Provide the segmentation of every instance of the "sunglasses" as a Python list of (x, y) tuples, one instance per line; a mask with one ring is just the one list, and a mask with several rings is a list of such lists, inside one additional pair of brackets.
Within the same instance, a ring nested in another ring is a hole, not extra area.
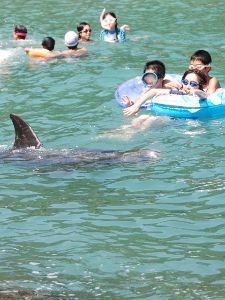
[(87, 29), (85, 30), (81, 31), (84, 33), (92, 32), (92, 29)]
[(192, 86), (190, 87), (195, 87), (199, 86), (199, 83), (195, 81), (189, 81), (186, 79), (185, 79), (181, 80), (181, 82), (182, 84), (187, 86), (188, 85)]

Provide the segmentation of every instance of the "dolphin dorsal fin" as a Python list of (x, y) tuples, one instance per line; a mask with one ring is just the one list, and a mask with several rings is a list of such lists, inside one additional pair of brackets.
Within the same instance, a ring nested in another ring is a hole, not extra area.
[(12, 113), (11, 112), (10, 117), (13, 123), (15, 131), (15, 141), (13, 147), (13, 149), (18, 149), (25, 148), (34, 147), (37, 149), (39, 149), (42, 145), (39, 139), (30, 126), (30, 125), (21, 118), (18, 116)]

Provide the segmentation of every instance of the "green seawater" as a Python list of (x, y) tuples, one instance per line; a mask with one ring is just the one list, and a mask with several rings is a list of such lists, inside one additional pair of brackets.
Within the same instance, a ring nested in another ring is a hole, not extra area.
[[(30, 123), (46, 149), (77, 149), (82, 148), (126, 151), (136, 149), (152, 149), (160, 153), (160, 160), (134, 163), (61, 165), (54, 164), (44, 165), (15, 160), (1, 160), (0, 168), (0, 295), (14, 296), (18, 299), (138, 299), (142, 300), (225, 299), (225, 118), (204, 120), (162, 120), (154, 123), (146, 130), (124, 128), (133, 120), (124, 118), (121, 109), (114, 100), (114, 93), (119, 84), (142, 73), (144, 64), (149, 60), (158, 59), (165, 63), (168, 73), (182, 74), (188, 66), (190, 55), (200, 48), (210, 52), (213, 60), (211, 73), (220, 80), (221, 86), (225, 88), (225, 45), (224, 22), (225, 9), (223, 0), (145, 1), (87, 1), (38, 1), (2, 0), (0, 4), (0, 140), (1, 152), (12, 147), (14, 139), (14, 129), (8, 114), (14, 112)], [(89, 51), (89, 55), (80, 59), (53, 60), (48, 62), (31, 60), (23, 53), (26, 46), (38, 47), (45, 36), (53, 36), (56, 41), (56, 50), (64, 49), (63, 38), (66, 31), (76, 30), (76, 26), (81, 20), (92, 24), (94, 44), (85, 44)], [(119, 25), (129, 24), (128, 42), (124, 44), (111, 44), (98, 41), (100, 29), (99, 15), (104, 7), (116, 13)], [(25, 24), (29, 30), (26, 42), (15, 43), (12, 39), (13, 24)]]

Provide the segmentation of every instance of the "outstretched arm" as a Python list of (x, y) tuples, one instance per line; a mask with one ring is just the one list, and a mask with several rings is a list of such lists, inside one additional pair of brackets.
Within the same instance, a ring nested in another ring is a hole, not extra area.
[(130, 29), (129, 25), (125, 24), (121, 26), (120, 29), (124, 31), (129, 31)]
[(168, 94), (170, 90), (166, 89), (150, 89), (150, 90), (139, 96), (136, 100), (134, 104), (129, 107), (124, 109), (123, 112), (125, 116), (131, 116), (138, 112), (142, 104), (146, 102), (149, 98), (153, 98), (155, 96), (159, 94)]
[(106, 9), (104, 7), (100, 15), (100, 24), (102, 22), (104, 13), (105, 13)]
[(45, 49), (39, 48), (41, 49), (37, 48), (25, 48), (24, 50), (30, 57), (35, 58), (53, 58), (58, 56), (60, 54), (57, 52), (52, 52)]
[(105, 27), (105, 23), (103, 17), (104, 13), (105, 15), (106, 9), (104, 8), (101, 13), (100, 16), (100, 23), (102, 28), (107, 29)]

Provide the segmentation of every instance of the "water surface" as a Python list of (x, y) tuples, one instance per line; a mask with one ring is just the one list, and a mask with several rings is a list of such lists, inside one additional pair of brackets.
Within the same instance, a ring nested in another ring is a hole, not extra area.
[[(30, 123), (47, 149), (75, 149), (82, 148), (112, 150), (153, 149), (160, 152), (160, 160), (147, 162), (112, 164), (54, 165), (33, 165), (28, 162), (2, 160), (0, 166), (0, 234), (1, 238), (0, 249), (1, 266), (0, 273), (0, 289), (10, 295), (19, 291), (22, 299), (35, 299), (36, 294), (44, 299), (225, 299), (225, 265), (224, 258), (225, 242), (225, 193), (224, 189), (225, 159), (224, 141), (225, 131), (225, 119), (211, 120), (175, 120), (156, 122), (147, 130), (139, 132), (117, 131), (124, 125), (129, 125), (131, 121), (123, 118), (121, 110), (115, 103), (114, 94), (117, 85), (141, 73), (146, 60), (161, 59), (166, 65), (168, 73), (182, 74), (188, 65), (190, 55), (198, 49), (205, 49), (211, 53), (213, 60), (211, 73), (219, 78), (221, 85), (225, 88), (225, 69), (224, 2), (220, 0), (179, 1), (175, 0), (164, 3), (158, 0), (137, 2), (129, 0), (121, 1), (50, 1), (38, 2), (31, 0), (26, 2), (2, 0), (0, 5), (1, 27), (0, 69), (1, 149), (10, 148), (14, 140), (14, 130), (8, 115), (13, 112), (21, 116)], [(67, 30), (74, 30), (80, 21), (91, 22), (95, 44), (87, 45), (89, 56), (76, 60), (54, 60), (50, 62), (40, 62), (29, 60), (23, 52), (24, 46), (39, 46), (43, 37), (50, 35), (56, 39), (56, 49), (64, 49), (63, 36)], [(128, 43), (124, 45), (99, 42), (99, 14), (103, 8), (116, 12), (119, 24), (127, 23), (131, 27)], [(26, 42), (18, 44), (12, 41), (13, 24), (22, 23), (28, 27), (29, 34)]]

